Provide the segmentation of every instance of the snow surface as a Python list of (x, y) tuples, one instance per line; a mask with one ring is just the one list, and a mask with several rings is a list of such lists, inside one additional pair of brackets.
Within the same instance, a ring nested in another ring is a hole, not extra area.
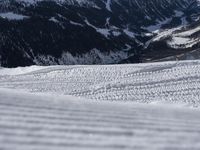
[(97, 150), (101, 149), (114, 150), (118, 149), (135, 150), (151, 150), (182, 149), (187, 150), (196, 149), (200, 149), (200, 111), (198, 107), (200, 106), (200, 96), (199, 92), (200, 86), (200, 61), (183, 61), (179, 62), (171, 62), (130, 65), (81, 66), (58, 66), (42, 67), (34, 66), (30, 67), (9, 69), (0, 67), (0, 149), (5, 150), (31, 150), (35, 149), (40, 150), (46, 149), (59, 150), (74, 149)]
[(0, 87), (4, 88), (21, 89), (25, 89), (26, 91), (40, 93), (51, 93), (65, 95), (69, 95), (88, 99), (112, 101), (114, 100), (119, 101), (131, 101), (143, 103), (150, 103), (155, 101), (166, 102), (188, 105), (195, 107), (200, 107), (200, 96), (199, 92), (200, 86), (200, 61), (184, 61), (182, 62), (171, 62), (147, 64), (127, 65), (118, 65), (76, 66), (61, 66), (39, 67), (35, 66), (23, 68), (8, 69), (4, 68), (0, 69)]
[(67, 96), (30, 94), (18, 91), (0, 89), (0, 112), (1, 116), (0, 127), (0, 149), (5, 150), (34, 150), (32, 149), (42, 150), (46, 149), (51, 150), (101, 150), (130, 150), (179, 149), (189, 150), (200, 148), (199, 140), (200, 134), (200, 114), (199, 110), (194, 110), (165, 106), (165, 107), (158, 105), (146, 105), (130, 103), (114, 102), (97, 102), (81, 99), (79, 99)]

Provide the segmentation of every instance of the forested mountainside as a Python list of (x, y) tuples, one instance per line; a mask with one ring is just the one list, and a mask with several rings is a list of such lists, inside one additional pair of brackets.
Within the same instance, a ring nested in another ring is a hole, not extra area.
[(149, 61), (180, 54), (193, 50), (198, 49), (199, 45), (199, 14), (200, 12), (198, 0), (0, 0), (0, 66), (11, 67), (33, 65), (75, 64), (101, 64), (124, 63), (133, 63)]

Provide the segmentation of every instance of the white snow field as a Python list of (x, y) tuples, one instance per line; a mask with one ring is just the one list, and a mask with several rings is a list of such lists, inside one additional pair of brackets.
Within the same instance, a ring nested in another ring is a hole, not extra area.
[(60, 66), (40, 67), (34, 66), (30, 67), (10, 69), (0, 68), (0, 150), (74, 150), (118, 150), (200, 150), (200, 95), (199, 91), (200, 87), (200, 61), (183, 61), (181, 62), (170, 62), (146, 64), (128, 65), (83, 66)]

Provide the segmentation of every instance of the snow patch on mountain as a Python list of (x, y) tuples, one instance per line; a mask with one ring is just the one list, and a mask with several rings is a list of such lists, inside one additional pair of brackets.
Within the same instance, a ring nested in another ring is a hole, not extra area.
[(29, 18), (28, 16), (23, 16), (25, 15), (18, 14), (11, 12), (7, 12), (5, 13), (0, 13), (0, 17), (1, 17), (5, 19), (12, 20), (21, 20)]
[(177, 33), (176, 36), (186, 37), (190, 36), (195, 33), (200, 31), (200, 26), (197, 26), (197, 27), (190, 29), (186, 31), (180, 32), (182, 33)]
[(155, 33), (160, 31), (161, 28), (163, 24), (164, 25), (170, 21), (172, 19), (170, 18), (167, 19), (163, 21), (158, 21), (157, 19), (157, 23), (154, 25), (149, 26), (147, 27), (143, 27), (143, 29), (145, 29), (149, 31), (150, 32), (155, 32)]
[(71, 24), (76, 26), (80, 26), (83, 27), (85, 25), (72, 21), (70, 21)]
[(172, 39), (167, 42), (167, 43), (170, 47), (178, 49), (183, 48), (190, 48), (192, 47), (199, 42), (200, 42), (200, 40), (198, 39), (194, 39), (183, 37), (179, 37), (173, 36)]
[(125, 34), (131, 38), (135, 38), (135, 34), (136, 35), (133, 31), (132, 33), (128, 28), (123, 30)]
[(198, 5), (200, 6), (200, 0), (197, 0)]
[(52, 17), (48, 20), (54, 22), (55, 23), (59, 23), (59, 21), (54, 17)]
[(85, 23), (89, 26), (95, 29), (97, 32), (101, 34), (107, 38), (109, 38), (110, 33), (110, 29), (104, 28), (100, 28), (96, 27), (90, 23), (89, 22), (86, 18), (85, 20)]
[(106, 5), (106, 9), (111, 12), (112, 12), (111, 7), (112, 0), (107, 0)]
[(178, 49), (183, 48), (190, 48), (194, 46), (196, 44), (200, 42), (200, 39), (199, 38), (195, 36), (192, 38), (191, 36), (196, 33), (200, 31), (200, 27), (198, 25), (197, 27), (190, 29), (188, 29), (185, 31), (174, 33), (172, 34), (172, 38), (168, 40), (167, 39), (167, 43), (170, 47)]

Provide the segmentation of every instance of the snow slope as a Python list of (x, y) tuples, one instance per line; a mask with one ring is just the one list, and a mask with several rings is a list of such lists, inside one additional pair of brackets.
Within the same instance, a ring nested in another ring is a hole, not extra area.
[(132, 65), (87, 66), (61, 66), (39, 67), (35, 66), (23, 68), (16, 68), (12, 69), (0, 68), (0, 149), (5, 150), (41, 150), (45, 149), (60, 150), (72, 149), (81, 150), (97, 150), (101, 149), (114, 150), (118, 149), (135, 150), (160, 150), (173, 149), (196, 150), (200, 149), (200, 117), (199, 102), (200, 96), (199, 92), (200, 84), (200, 61), (183, 61), (181, 62), (170, 62)]
[(3, 69), (0, 69), (0, 87), (18, 89), (24, 89), (31, 92), (42, 93), (53, 93), (87, 98), (95, 100), (107, 100), (114, 101), (112, 100), (125, 101), (135, 101), (145, 103), (150, 103), (156, 101), (174, 103), (180, 103), (197, 107), (200, 106), (199, 96), (200, 83), (200, 61), (185, 61), (181, 62), (170, 62), (149, 64), (127, 65), (90, 66), (61, 66), (39, 67), (34, 66), (29, 68)]
[(195, 110), (164, 106), (144, 105), (132, 103), (114, 102), (97, 102), (72, 98), (72, 97), (45, 95), (39, 95), (16, 92), (0, 89), (0, 112), (1, 116), (0, 127), (0, 149), (5, 150), (42, 150), (46, 149), (51, 150), (100, 150), (150, 150), (173, 149), (196, 150), (200, 148), (199, 137), (200, 139), (200, 114), (199, 110)]

